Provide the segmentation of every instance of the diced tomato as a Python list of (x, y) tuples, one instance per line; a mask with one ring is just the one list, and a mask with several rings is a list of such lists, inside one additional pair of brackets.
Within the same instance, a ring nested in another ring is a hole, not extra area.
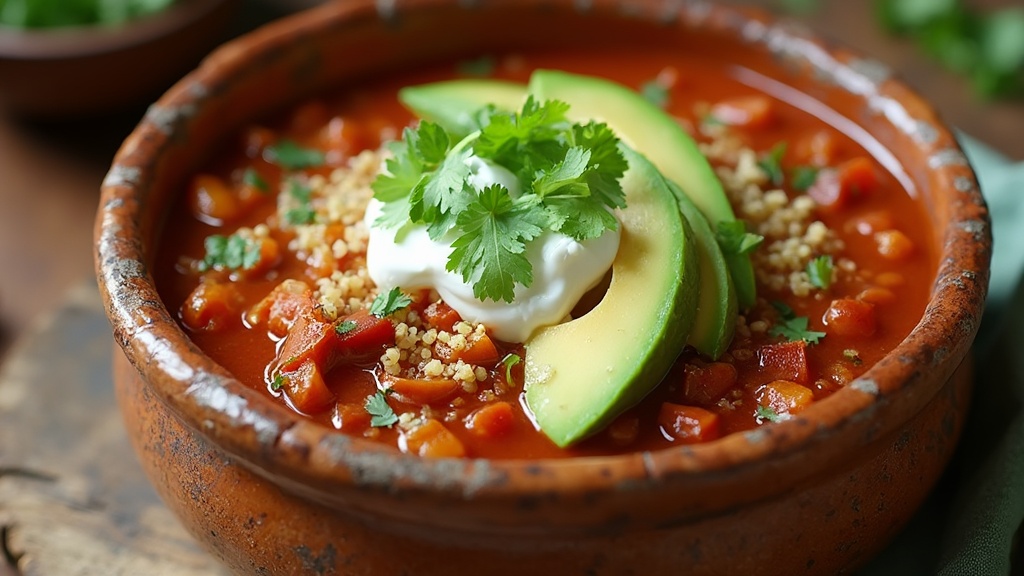
[(301, 134), (309, 134), (317, 130), (322, 126), (327, 123), (330, 117), (330, 111), (324, 102), (319, 100), (310, 100), (299, 106), (293, 111), (289, 120), (289, 132)]
[(346, 317), (333, 322), (323, 318), (315, 311), (298, 316), (285, 339), (278, 356), (281, 360), (280, 369), (284, 371), (292, 370), (308, 359), (313, 359), (325, 373), (341, 362), (357, 362), (371, 359), (380, 354), (383, 347), (394, 341), (394, 328), (389, 320), (375, 317), (364, 310), (360, 310)]
[(342, 403), (338, 403), (331, 421), (337, 429), (350, 434), (359, 434), (369, 428), (372, 417), (362, 405), (358, 404)]
[(403, 434), (400, 441), (400, 445), (406, 452), (424, 457), (449, 457), (458, 458), (466, 455), (465, 447), (460, 440), (439, 421), (434, 419), (427, 419), (421, 424)]
[(711, 107), (710, 116), (728, 125), (755, 129), (767, 127), (774, 121), (774, 111), (771, 100), (767, 96), (757, 95), (735, 97), (720, 101)]
[(341, 116), (335, 116), (329, 120), (321, 130), (319, 136), (319, 145), (328, 151), (329, 155), (337, 155), (339, 160), (355, 154), (361, 150), (374, 146), (362, 125), (353, 118), (348, 118)]
[(864, 337), (871, 336), (877, 329), (877, 320), (874, 305), (866, 301), (844, 298), (833, 300), (823, 316), (823, 322), (829, 331), (842, 336)]
[(857, 299), (871, 304), (878, 305), (890, 304), (897, 300), (895, 293), (889, 289), (878, 287), (871, 287), (864, 290), (857, 295)]
[(793, 159), (800, 164), (807, 164), (821, 168), (835, 164), (840, 148), (840, 143), (833, 133), (825, 130), (820, 130), (796, 140), (793, 147)]
[(786, 380), (776, 380), (758, 388), (755, 393), (755, 397), (759, 405), (769, 408), (778, 414), (783, 414), (787, 413), (794, 414), (799, 412), (811, 404), (814, 398), (813, 392), (805, 386)]
[(439, 330), (450, 332), (454, 331), (454, 325), (462, 319), (458, 312), (444, 302), (439, 300), (430, 304), (424, 311), (423, 314), (427, 322)]
[(684, 444), (706, 442), (720, 437), (719, 415), (702, 408), (665, 402), (661, 406), (659, 413), (658, 420), (662, 433), (669, 437)]
[(219, 177), (208, 174), (198, 174), (191, 180), (188, 191), (188, 201), (192, 214), (197, 218), (205, 222), (218, 225), (235, 219), (242, 213), (241, 204), (234, 192), (226, 182)]
[(913, 241), (908, 238), (904, 233), (899, 230), (885, 230), (874, 233), (874, 239), (876, 243), (879, 254), (888, 259), (897, 261), (906, 259), (914, 253), (915, 249)]
[(609, 439), (615, 444), (619, 446), (626, 446), (633, 443), (638, 437), (640, 428), (638, 415), (627, 413), (615, 419), (608, 427), (606, 433)]
[(849, 225), (860, 234), (864, 236), (871, 236), (877, 232), (884, 230), (892, 229), (895, 224), (895, 220), (892, 214), (889, 210), (878, 210), (863, 215), (850, 221)]
[(261, 158), (265, 148), (273, 144), (277, 139), (276, 134), (270, 129), (258, 126), (252, 126), (247, 129), (243, 136), (245, 152), (247, 157), (253, 159)]
[(866, 157), (857, 157), (840, 164), (836, 169), (824, 169), (819, 172), (815, 181), (807, 191), (808, 195), (813, 198), (821, 210), (828, 213), (836, 213), (846, 209), (855, 203), (858, 199), (874, 192), (878, 185), (878, 178), (871, 160)]
[(193, 330), (216, 330), (225, 326), (236, 318), (240, 318), (239, 314), (243, 305), (243, 298), (237, 287), (231, 283), (202, 282), (191, 292), (182, 305), (181, 312), (181, 318), (184, 325)]
[(684, 373), (683, 397), (687, 402), (705, 406), (712, 405), (734, 386), (737, 381), (737, 370), (733, 364), (722, 362), (715, 362), (705, 365), (687, 364)]
[(498, 401), (484, 406), (472, 413), (469, 417), (467, 423), (470, 430), (479, 435), (488, 438), (500, 438), (511, 432), (515, 425), (515, 421), (513, 408), (508, 402)]
[(335, 399), (334, 394), (329, 390), (324, 381), (321, 371), (312, 359), (307, 359), (295, 370), (281, 373), (283, 390), (294, 407), (298, 410), (307, 414), (314, 414), (329, 408)]
[(285, 279), (246, 313), (246, 320), (250, 326), (257, 326), (266, 323), (269, 333), (282, 338), (292, 326), (300, 314), (310, 314), (314, 306), (312, 298), (312, 290), (304, 281), (292, 279)]
[(456, 380), (450, 379), (415, 379), (398, 377), (385, 374), (381, 378), (381, 382), (397, 395), (402, 400), (413, 404), (428, 405), (447, 399), (462, 388)]
[(756, 350), (761, 381), (780, 380), (789, 380), (801, 384), (806, 384), (809, 380), (809, 370), (806, 349), (806, 342), (802, 340), (763, 345)]

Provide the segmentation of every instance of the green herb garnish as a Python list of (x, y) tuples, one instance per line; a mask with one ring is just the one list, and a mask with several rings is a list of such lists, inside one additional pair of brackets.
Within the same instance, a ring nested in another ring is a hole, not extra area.
[(832, 283), (834, 272), (833, 258), (829, 255), (822, 255), (813, 259), (807, 264), (806, 271), (812, 285), (821, 289), (828, 289)]
[(817, 343), (826, 333), (808, 330), (808, 317), (796, 316), (793, 310), (788, 306), (781, 302), (773, 302), (772, 305), (780, 314), (781, 318), (781, 322), (772, 327), (769, 331), (769, 335), (786, 338), (789, 341), (795, 341), (802, 340), (811, 344)]
[(412, 303), (412, 299), (403, 293), (399, 287), (395, 287), (390, 292), (378, 294), (372, 303), (369, 311), (374, 317), (383, 318), (407, 306)]
[(287, 210), (284, 216), (285, 223), (292, 226), (305, 225), (311, 224), (315, 222), (316, 212), (311, 206), (302, 206)]
[(522, 360), (520, 356), (511, 352), (503, 358), (501, 363), (505, 368), (506, 383), (513, 384), (512, 369), (515, 365), (519, 364)]
[(288, 179), (286, 186), (287, 193), (297, 205), (287, 210), (284, 215), (284, 219), (285, 223), (292, 226), (305, 225), (314, 223), (316, 218), (316, 210), (311, 206), (312, 193), (312, 189), (307, 185), (295, 179)]
[(266, 160), (288, 170), (300, 170), (306, 168), (322, 166), (325, 162), (325, 153), (319, 149), (302, 147), (292, 140), (285, 139), (265, 148)]
[(763, 236), (747, 232), (745, 223), (739, 219), (732, 221), (723, 221), (719, 222), (716, 230), (716, 237), (720, 247), (725, 254), (730, 254), (741, 255), (748, 254), (758, 247), (764, 240)]
[(175, 0), (19, 0), (0, 0), (0, 25), (24, 28), (47, 28), (96, 24), (105, 25), (116, 25), (167, 9)]
[(276, 374), (271, 384), (271, 390), (275, 391), (279, 391), (284, 387), (287, 382), (287, 378), (282, 374)]
[(387, 402), (385, 393), (377, 391), (374, 395), (368, 396), (363, 407), (372, 417), (370, 423), (372, 427), (389, 427), (398, 422), (398, 417)]
[(768, 406), (761, 405), (759, 404), (756, 409), (756, 415), (759, 420), (773, 422), (773, 423), (780, 422), (785, 418), (772, 408)]
[(843, 356), (855, 366), (860, 366), (863, 362), (860, 356), (858, 351), (854, 349), (845, 349), (843, 352)]
[[(619, 226), (611, 210), (625, 207), (625, 196), (619, 182), (627, 167), (616, 137), (604, 123), (572, 124), (567, 118), (568, 105), (554, 100), (539, 104), (530, 96), (520, 111), (510, 115), (485, 108), (480, 131), (459, 142), (441, 127), (425, 120), (415, 129), (406, 129), (401, 142), (391, 144), (392, 158), (386, 162), (386, 171), (374, 181), (375, 198), (384, 203), (383, 214), (374, 225), (402, 230), (411, 225), (423, 225), (435, 241), (453, 230), (455, 239), (446, 266), (471, 284), (477, 299), (512, 302), (516, 284), (528, 286), (532, 283), (532, 266), (525, 255), (526, 245), (547, 229), (580, 241), (596, 237)], [(521, 192), (515, 199), (506, 187), (496, 184), (478, 191), (469, 184), (470, 170), (466, 162), (470, 155), (505, 168), (515, 175)]]
[(780, 186), (783, 184), (785, 175), (781, 163), (786, 151), (787, 146), (786, 142), (777, 142), (767, 154), (761, 156), (757, 165), (765, 171), (773, 185)]
[(204, 239), (205, 256), (198, 266), (200, 271), (206, 271), (212, 269), (250, 269), (256, 266), (261, 257), (261, 244), (259, 240), (241, 236), (237, 233), (227, 236), (214, 234)]
[(495, 61), (492, 57), (486, 56), (482, 56), (478, 58), (464, 61), (458, 63), (457, 70), (460, 75), (469, 76), (482, 77), (491, 76), (494, 72), (496, 65)]
[(820, 169), (813, 166), (797, 166), (790, 174), (792, 186), (795, 190), (802, 192), (806, 191), (815, 183)]
[(670, 92), (668, 88), (656, 80), (651, 80), (646, 82), (641, 86), (640, 93), (647, 101), (661, 109), (666, 109), (670, 100)]
[(268, 184), (256, 170), (252, 168), (247, 168), (243, 173), (242, 178), (242, 182), (244, 185), (252, 187), (261, 192), (268, 192), (269, 188)]
[(346, 334), (351, 331), (355, 329), (358, 325), (355, 321), (350, 320), (346, 320), (334, 326), (336, 334), (341, 335)]

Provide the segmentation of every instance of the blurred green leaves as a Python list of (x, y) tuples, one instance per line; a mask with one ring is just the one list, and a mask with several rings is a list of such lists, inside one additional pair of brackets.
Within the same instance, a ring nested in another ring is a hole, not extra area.
[(0, 25), (22, 28), (38, 28), (72, 26), (99, 24), (117, 24), (167, 8), (175, 0), (0, 0)]

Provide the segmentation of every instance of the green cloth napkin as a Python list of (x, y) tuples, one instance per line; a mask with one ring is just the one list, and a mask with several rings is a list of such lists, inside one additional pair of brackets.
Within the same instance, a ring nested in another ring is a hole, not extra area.
[(1017, 543), (1024, 519), (1024, 284), (1020, 283), (1024, 260), (1024, 162), (1015, 164), (971, 137), (960, 134), (960, 140), (976, 172), (992, 215), (995, 244), (989, 295), (982, 325), (974, 349), (976, 361), (974, 396), (960, 444), (950, 466), (923, 507), (893, 544), (863, 569), (864, 575), (938, 574), (944, 576), (975, 576), (1024, 574)]

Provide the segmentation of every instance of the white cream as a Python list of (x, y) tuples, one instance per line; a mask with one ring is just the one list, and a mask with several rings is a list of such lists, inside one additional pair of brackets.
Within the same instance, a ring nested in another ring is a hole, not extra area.
[[(431, 240), (424, 226), (411, 227), (399, 243), (395, 241), (396, 230), (372, 226), (380, 215), (383, 204), (375, 199), (370, 201), (364, 219), (371, 231), (367, 251), (368, 274), (383, 292), (397, 286), (405, 289), (432, 288), (467, 321), (484, 324), (499, 339), (512, 342), (524, 342), (538, 327), (560, 323), (585, 293), (598, 284), (610, 267), (617, 251), (620, 238), (619, 231), (607, 231), (598, 238), (578, 242), (562, 234), (546, 231), (527, 245), (526, 255), (533, 267), (533, 283), (528, 287), (516, 285), (513, 303), (477, 300), (471, 286), (463, 282), (461, 276), (445, 269), (454, 236), (450, 233), (436, 242)], [(478, 190), (495, 183), (503, 184), (514, 197), (519, 194), (518, 183), (514, 174), (502, 167), (472, 157), (466, 161), (471, 169), (470, 184)]]

